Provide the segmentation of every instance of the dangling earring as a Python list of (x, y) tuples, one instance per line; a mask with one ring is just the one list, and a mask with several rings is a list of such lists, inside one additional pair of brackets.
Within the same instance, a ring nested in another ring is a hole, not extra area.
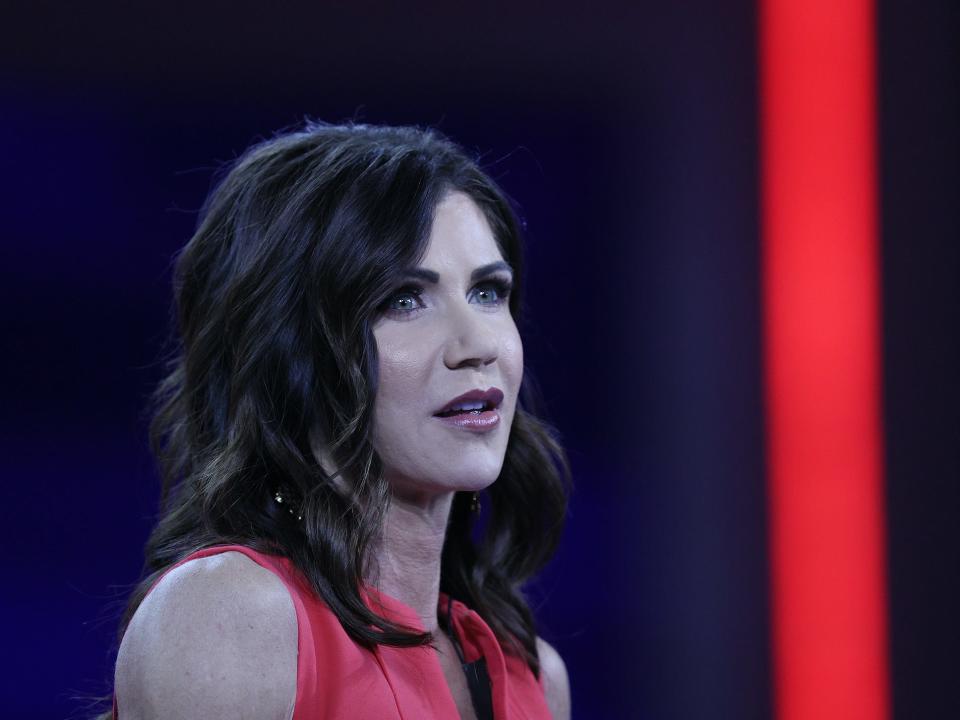
[[(285, 501), (279, 490), (276, 490), (273, 498), (277, 504), (283, 506), (285, 505)], [(288, 503), (285, 507), (289, 514), (295, 517), (298, 521), (302, 521), (302, 516), (291, 507)]]
[(481, 505), (479, 493), (475, 491), (472, 494), (470, 506), (470, 511), (475, 514), (479, 515), (481, 511)]

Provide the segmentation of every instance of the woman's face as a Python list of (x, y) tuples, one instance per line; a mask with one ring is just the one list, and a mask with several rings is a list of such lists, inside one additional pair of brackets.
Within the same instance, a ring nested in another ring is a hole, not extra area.
[[(410, 269), (408, 281), (393, 294), (372, 328), (379, 354), (379, 384), (374, 411), (373, 441), (395, 494), (425, 496), (451, 490), (480, 490), (496, 480), (502, 467), (523, 371), (523, 349), (508, 303), (512, 274), (501, 254), (482, 211), (467, 195), (454, 191), (445, 196), (436, 209), (425, 257), (417, 267)], [(466, 393), (472, 394), (452, 408), (449, 404)]]

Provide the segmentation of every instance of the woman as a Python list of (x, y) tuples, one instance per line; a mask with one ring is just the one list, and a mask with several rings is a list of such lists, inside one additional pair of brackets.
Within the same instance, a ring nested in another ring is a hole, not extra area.
[(197, 231), (178, 259), (175, 278), (179, 331), (177, 352), (159, 392), (152, 438), (164, 475), (162, 516), (146, 547), (148, 575), (136, 590), (122, 624), (115, 680), (114, 715), (127, 720), (158, 718), (568, 718), (569, 693), (563, 661), (535, 632), (533, 618), (519, 588), (553, 555), (565, 513), (567, 470), (564, 454), (547, 427), (528, 412), (519, 333), (521, 252), (517, 222), (501, 191), (457, 147), (434, 132), (408, 128), (312, 125), (255, 146), (239, 159), (207, 201)]

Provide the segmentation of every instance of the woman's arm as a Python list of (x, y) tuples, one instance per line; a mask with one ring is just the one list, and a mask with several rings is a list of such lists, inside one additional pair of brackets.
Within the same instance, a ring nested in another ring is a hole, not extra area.
[(571, 708), (569, 681), (565, 665), (561, 657), (553, 647), (541, 638), (537, 637), (537, 646), (547, 703), (554, 720), (570, 720)]
[(158, 720), (172, 717), (202, 720), (291, 720), (296, 696), (297, 662), (297, 618), (289, 593), (279, 578), (240, 553), (228, 552), (188, 562), (167, 574), (138, 608), (123, 638), (117, 659), (115, 690), (121, 720)]

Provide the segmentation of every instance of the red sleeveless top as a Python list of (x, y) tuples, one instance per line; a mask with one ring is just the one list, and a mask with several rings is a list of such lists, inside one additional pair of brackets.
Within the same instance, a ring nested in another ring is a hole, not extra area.
[[(240, 552), (276, 575), (284, 584), (292, 597), (298, 628), (297, 687), (293, 720), (459, 720), (459, 715), (434, 649), (428, 646), (406, 648), (378, 645), (372, 650), (365, 649), (347, 635), (336, 616), (308, 586), (300, 571), (286, 558), (263, 553), (238, 545), (221, 545), (197, 551), (167, 569), (164, 575), (185, 562), (229, 551)], [(494, 720), (551, 720), (542, 686), (524, 660), (502, 650), (493, 632), (479, 615), (455, 599), (450, 604), (450, 617), (468, 663), (484, 657), (490, 678)], [(404, 603), (368, 587), (368, 603), (375, 612), (390, 620), (423, 631), (418, 615)], [(446, 609), (447, 597), (441, 592), (440, 607)], [(119, 717), (114, 697), (114, 718)]]

